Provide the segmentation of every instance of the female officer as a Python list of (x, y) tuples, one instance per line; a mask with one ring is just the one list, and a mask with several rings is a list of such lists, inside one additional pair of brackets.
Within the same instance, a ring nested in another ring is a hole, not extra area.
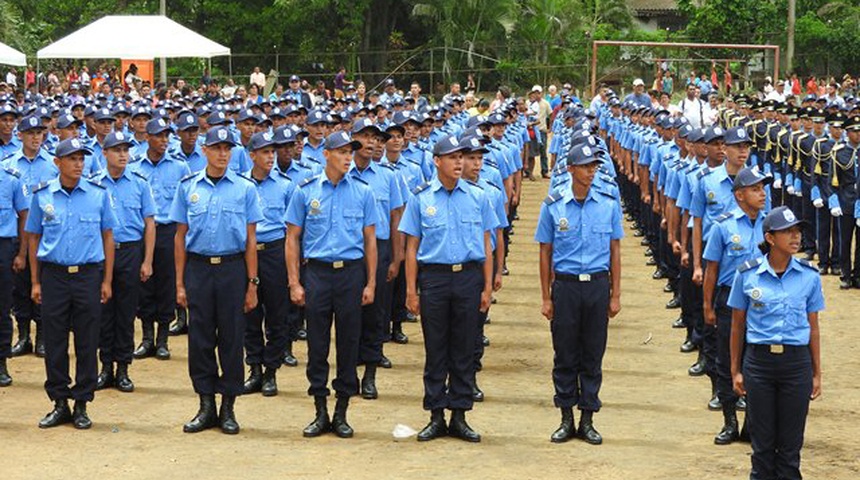
[[(800, 479), (800, 455), (809, 403), (821, 394), (820, 348), (818, 314), (825, 306), (818, 269), (810, 262), (792, 257), (800, 249), (802, 223), (788, 207), (778, 207), (768, 214), (763, 223), (765, 241), (761, 247), (766, 256), (747, 262), (739, 268), (727, 303), (733, 308), (731, 347), (731, 368), (734, 390), (739, 395), (746, 395), (748, 424), (753, 449), (751, 479)], [(743, 367), (741, 371), (741, 352), (743, 352)]]

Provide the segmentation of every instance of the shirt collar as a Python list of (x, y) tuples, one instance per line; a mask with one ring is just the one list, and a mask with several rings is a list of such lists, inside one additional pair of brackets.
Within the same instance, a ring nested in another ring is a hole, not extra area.
[[(62, 192), (67, 193), (62, 187), (61, 180), (58, 178), (51, 182), (48, 188), (51, 193), (55, 193), (59, 191), (64, 191)], [(73, 190), (73, 192), (78, 189), (85, 191), (88, 189), (88, 180), (81, 176), (76, 186)]]
[[(434, 192), (441, 189), (445, 189), (444, 185), (442, 184), (438, 177), (434, 177), (430, 184), (429, 189)], [(458, 189), (464, 192), (467, 192), (466, 182), (462, 179), (458, 179), (457, 183), (454, 188), (455, 190)]]
[[(593, 184), (589, 189), (585, 199), (582, 203), (583, 205), (589, 201), (600, 202), (599, 198), (594, 194), (595, 188)], [(575, 200), (572, 188), (565, 188), (563, 195), (564, 203), (568, 203)]]
[[(764, 257), (762, 262), (756, 270), (756, 273), (761, 274), (767, 272), (775, 278), (779, 278), (769, 262), (769, 254)], [(791, 257), (788, 264), (786, 269), (783, 275), (791, 270), (796, 270), (800, 271), (801, 267), (797, 259), (793, 257)]]

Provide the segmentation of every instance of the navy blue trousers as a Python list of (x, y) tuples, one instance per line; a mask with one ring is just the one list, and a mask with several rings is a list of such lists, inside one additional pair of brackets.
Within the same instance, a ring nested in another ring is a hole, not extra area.
[(306, 267), (303, 280), (306, 298), (305, 313), (307, 321), (308, 361), (306, 372), (310, 385), (307, 393), (312, 396), (327, 396), (331, 393), (328, 387), (329, 367), (328, 357), (331, 345), (331, 330), (333, 322), (336, 330), (335, 340), (336, 346), (336, 377), (332, 382), (332, 386), (338, 398), (346, 398), (358, 394), (359, 384), (356, 371), (358, 360), (362, 321), (362, 309), (361, 302), (362, 292), (366, 284), (366, 270), (364, 260), (346, 263), (342, 268), (336, 269), (310, 261)]
[(101, 362), (131, 364), (134, 345), (134, 320), (138, 305), (140, 290), (140, 267), (142, 262), (143, 250), (141, 246), (137, 245), (129, 248), (121, 248), (116, 250), (112, 286), (112, 298), (102, 307), (102, 320), (99, 347), (99, 355)]
[(231, 396), (237, 396), (243, 394), (243, 349), (245, 330), (244, 301), (248, 283), (245, 263), (244, 257), (212, 266), (204, 261), (188, 258), (185, 271), (185, 281), (190, 317), (188, 336), (188, 365), (194, 391), (201, 395), (221, 394)]
[(770, 354), (767, 346), (747, 345), (744, 357), (743, 371), (745, 387), (747, 391), (747, 423), (753, 451), (751, 459), (752, 466), (750, 480), (800, 480), (800, 451), (802, 447), (812, 385), (812, 366), (811, 355), (808, 347), (787, 347), (783, 354)]
[[(93, 401), (98, 373), (97, 353), (102, 311), (101, 298), (102, 266), (93, 264), (81, 267), (77, 273), (69, 273), (58, 266), (50, 264), (42, 264), (41, 271), (43, 336), (45, 344), (45, 360), (47, 379), (45, 383), (46, 392), (52, 401), (69, 399)], [(75, 385), (70, 388), (71, 380), (69, 372), (69, 333), (74, 333), (75, 367)]]
[(390, 310), (393, 284), (386, 281), (388, 268), (391, 262), (391, 245), (389, 240), (377, 239), (377, 250), (376, 285), (374, 303), (362, 307), (361, 315), (362, 319), (359, 346), (359, 364), (379, 364), (382, 354), (383, 332), (390, 316)]
[(552, 375), (555, 389), (554, 403), (557, 408), (568, 408), (576, 406), (581, 410), (597, 412), (602, 405), (598, 394), (602, 383), (602, 360), (606, 349), (608, 324), (609, 278), (604, 276), (588, 282), (581, 282), (558, 279), (554, 280), (551, 292), (554, 312), (551, 328), (554, 356), (554, 363)]
[(13, 302), (13, 277), (12, 264), (14, 257), (17, 252), (15, 242), (12, 238), (0, 238), (0, 359), (7, 358), (10, 356), (13, 329), (10, 314)]
[(153, 260), (153, 273), (149, 280), (143, 283), (140, 298), (138, 315), (142, 322), (167, 324), (175, 318), (176, 300), (175, 277), (174, 239), (176, 231), (176, 224), (157, 224), (156, 229), (156, 239)]
[(717, 349), (716, 363), (717, 395), (722, 405), (735, 404), (739, 396), (734, 392), (731, 374), (730, 344), (732, 325), (732, 309), (727, 304), (728, 297), (730, 292), (730, 286), (715, 287), (714, 300), (714, 307), (717, 319), (716, 329)]
[[(246, 322), (245, 345), (246, 363), (250, 365), (264, 365), (268, 368), (279, 369), (288, 340), (289, 293), (287, 286), (287, 275), (285, 259), (284, 241), (282, 240), (268, 244), (264, 250), (258, 250), (258, 274), (261, 282), (258, 288), (258, 306), (245, 315)], [(265, 321), (265, 336), (263, 326)]]

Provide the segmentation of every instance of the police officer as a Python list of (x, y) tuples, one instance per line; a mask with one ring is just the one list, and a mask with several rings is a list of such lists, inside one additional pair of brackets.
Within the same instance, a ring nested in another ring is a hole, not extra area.
[(139, 174), (128, 170), (129, 152), (131, 146), (130, 135), (120, 132), (112, 132), (104, 137), (102, 147), (107, 167), (91, 180), (105, 188), (111, 197), (118, 223), (114, 233), (115, 255), (112, 290), (114, 296), (104, 305), (99, 346), (102, 369), (97, 381), (97, 390), (115, 386), (119, 391), (130, 392), (134, 390), (134, 385), (129, 376), (128, 369), (131, 363), (134, 346), (134, 320), (137, 309), (141, 282), (146, 281), (152, 274), (152, 262), (155, 244), (155, 220), (156, 208), (149, 183)]
[[(562, 412), (561, 426), (551, 435), (551, 441), (558, 443), (565, 442), (577, 436), (594, 445), (602, 444), (602, 437), (593, 426), (592, 415), (602, 407), (598, 395), (602, 380), (602, 359), (606, 348), (608, 319), (620, 312), (620, 240), (623, 236), (620, 202), (608, 192), (591, 187), (600, 160), (588, 145), (582, 144), (572, 148), (564, 161), (572, 178), (572, 188), (550, 194), (541, 207), (535, 239), (540, 245), (540, 269), (542, 300), (542, 313), (551, 323), (554, 353), (553, 380), (556, 392), (554, 403)], [(573, 406), (578, 406), (582, 414), (578, 429), (574, 429)]]
[[(425, 341), (424, 394), (423, 407), (431, 412), (431, 421), (418, 435), (418, 441), (429, 441), (447, 434), (471, 442), (479, 442), (482, 437), (466, 423), (465, 412), (473, 407), (473, 388), (475, 376), (475, 343), (478, 339), (480, 313), (489, 310), (493, 284), (493, 260), (490, 232), (500, 224), (483, 188), (462, 179), (463, 163), (462, 152), (468, 148), (452, 135), (438, 140), (433, 151), (437, 177), (413, 190), (414, 196), (408, 201), (399, 229), (406, 234), (406, 307), (416, 316), (420, 312)], [(452, 410), (450, 424), (445, 424), (444, 408)]]
[[(755, 166), (745, 168), (738, 173), (733, 182), (733, 190), (738, 207), (716, 218), (702, 258), (707, 262), (703, 285), (704, 296), (703, 307), (706, 326), (716, 327), (717, 341), (716, 372), (716, 386), (724, 417), (724, 425), (713, 441), (718, 445), (727, 445), (737, 440), (740, 434), (736, 412), (738, 398), (731, 388), (729, 341), (731, 334), (731, 310), (726, 304), (735, 272), (740, 265), (759, 256), (758, 246), (763, 239), (761, 224), (764, 216), (759, 213), (764, 209), (766, 197), (765, 185), (771, 182), (772, 177), (764, 175)], [(729, 129), (726, 136), (726, 152), (730, 159), (749, 152), (749, 137), (736, 138), (737, 129)]]
[[(76, 429), (88, 429), (93, 425), (87, 414), (86, 403), (93, 401), (97, 378), (97, 352), (102, 304), (111, 299), (114, 256), (114, 243), (112, 231), (117, 225), (110, 196), (104, 187), (83, 179), (84, 155), (91, 151), (78, 139), (68, 139), (57, 145), (55, 163), (59, 170), (59, 178), (34, 188), (26, 229), (30, 236), (28, 241), (33, 302), (41, 304), (45, 344), (47, 379), (44, 386), (55, 407), (39, 423), (40, 428), (54, 427), (71, 421)], [(76, 365), (75, 385), (70, 389), (68, 344), (69, 332), (74, 332)], [(75, 399), (74, 412), (69, 411), (68, 398)]]
[(788, 207), (779, 207), (770, 212), (763, 221), (764, 239), (762, 246), (765, 256), (744, 263), (735, 277), (727, 304), (732, 308), (731, 367), (734, 391), (739, 395), (746, 395), (748, 403), (747, 416), (752, 449), (750, 478), (771, 478), (800, 479), (800, 457), (809, 403), (821, 395), (821, 368), (818, 312), (825, 308), (819, 270), (807, 261), (794, 258), (801, 245), (800, 221)]
[[(249, 145), (250, 153), (254, 166), (246, 175), (256, 186), (263, 211), (263, 218), (257, 225), (257, 251), (260, 282), (258, 290), (259, 305), (245, 315), (247, 323), (245, 337), (246, 362), (250, 367), (250, 375), (244, 385), (244, 394), (262, 392), (263, 396), (277, 396), (276, 373), (283, 360), (288, 338), (288, 319), (289, 299), (287, 289), (287, 275), (285, 255), (286, 213), (291, 198), (296, 187), (286, 174), (275, 168), (275, 147), (273, 133), (261, 132), (251, 136)], [(265, 342), (263, 325), (265, 320)]]
[[(307, 375), (310, 385), (307, 393), (314, 397), (316, 417), (303, 431), (304, 437), (316, 437), (331, 430), (342, 439), (352, 437), (354, 433), (346, 417), (350, 397), (358, 394), (359, 384), (356, 372), (361, 331), (361, 307), (373, 303), (375, 290), (377, 258), (375, 227), (377, 222), (374, 196), (367, 182), (353, 175), (348, 175), (353, 153), (361, 144), (353, 140), (343, 131), (331, 135), (324, 140), (325, 169), (322, 174), (307, 179), (300, 185), (290, 203), (287, 218), (287, 262), (291, 300), (297, 305), (305, 307), (308, 332), (308, 358)], [(329, 420), (327, 406), (329, 365), (327, 360), (331, 341), (331, 328), (333, 319), (336, 327), (337, 375), (332, 383), (337, 399), (334, 416)], [(300, 253), (306, 260), (306, 271), (300, 271)]]
[[(834, 148), (830, 180), (835, 192), (835, 201), (831, 200), (830, 205), (831, 213), (838, 218), (841, 237), (841, 274), (840, 289), (860, 288), (860, 229), (857, 225), (857, 220), (860, 216), (855, 211), (860, 203), (857, 202), (857, 176), (856, 172), (858, 161), (857, 156), (860, 149), (860, 116), (852, 116), (845, 124), (846, 139)], [(855, 246), (854, 255), (852, 263), (852, 241)]]
[[(252, 181), (228, 168), (234, 138), (226, 127), (216, 127), (208, 131), (204, 149), (208, 164), (205, 170), (185, 177), (179, 186), (170, 209), (169, 221), (176, 222), (175, 244), (176, 248), (176, 303), (189, 309), (189, 371), (193, 386), (200, 399), (199, 412), (182, 428), (185, 433), (196, 433), (219, 425), (224, 434), (238, 434), (240, 429), (234, 413), (235, 397), (243, 393), (242, 353), (245, 328), (244, 314), (257, 306), (257, 288), (260, 282), (257, 272), (256, 224), (263, 219), (258, 195)], [(222, 394), (221, 410), (216, 414), (215, 393)]]
[(20, 272), (25, 269), (27, 243), (25, 239), (24, 228), (29, 208), (29, 190), (22, 182), (18, 171), (10, 167), (0, 168), (0, 387), (11, 386), (12, 380), (7, 368), (7, 360), (11, 355), (12, 323), (9, 315), (13, 301), (13, 273)]
[[(156, 228), (156, 240), (153, 261), (153, 272), (149, 280), (143, 282), (138, 315), (141, 320), (143, 332), (142, 341), (134, 352), (134, 358), (140, 359), (154, 356), (160, 360), (168, 360), (170, 356), (168, 341), (170, 322), (174, 319), (176, 306), (174, 244), (176, 225), (169, 217), (171, 205), (181, 179), (191, 173), (188, 164), (175, 158), (167, 152), (170, 135), (173, 131), (167, 120), (163, 118), (155, 118), (146, 123), (147, 149), (144, 155), (135, 159), (129, 168), (146, 178), (151, 187), (157, 208), (155, 216)], [(155, 323), (159, 327), (155, 337)]]

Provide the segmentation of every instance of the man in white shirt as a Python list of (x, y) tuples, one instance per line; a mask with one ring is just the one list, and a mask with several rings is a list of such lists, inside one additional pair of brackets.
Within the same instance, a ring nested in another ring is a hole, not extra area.
[(14, 69), (10, 69), (7, 74), (6, 77), (6, 84), (11, 88), (14, 90), (17, 86), (17, 77)]
[(683, 117), (685, 117), (693, 128), (701, 128), (707, 126), (706, 120), (708, 107), (697, 95), (697, 87), (691, 83), (686, 88), (687, 97), (678, 103), (678, 109)]
[(785, 102), (786, 95), (785, 94), (785, 83), (783, 80), (779, 80), (776, 85), (776, 88), (766, 95), (766, 100), (774, 100), (778, 102)]
[(80, 78), (80, 82), (84, 89), (87, 90), (90, 88), (91, 77), (88, 71), (88, 66), (83, 66), (81, 70)]
[(260, 67), (255, 67), (253, 72), (250, 76), (250, 85), (257, 85), (262, 93), (262, 91), (266, 86), (266, 76), (261, 72)]

